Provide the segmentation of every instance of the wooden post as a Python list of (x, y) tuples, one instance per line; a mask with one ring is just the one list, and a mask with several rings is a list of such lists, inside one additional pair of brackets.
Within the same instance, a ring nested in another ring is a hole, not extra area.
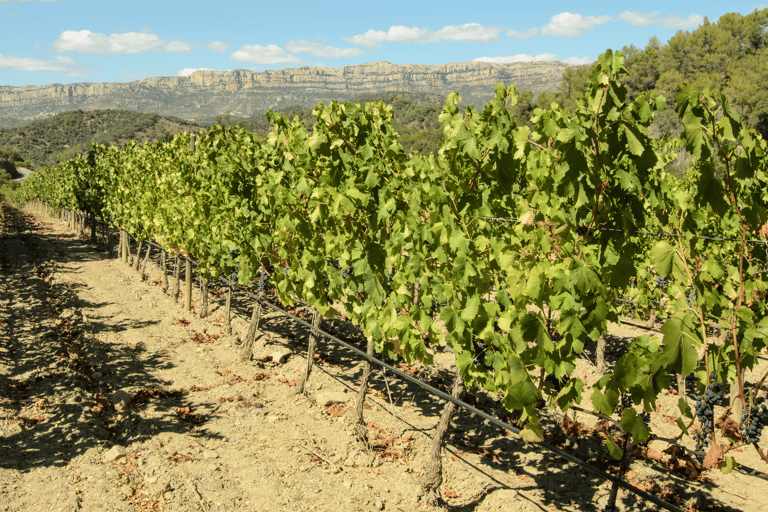
[(126, 265), (130, 266), (132, 259), (131, 261), (132, 256), (130, 246), (130, 236), (127, 231), (124, 231), (123, 244), (124, 242), (124, 249), (123, 251), (125, 263)]
[(208, 313), (208, 280), (201, 275), (199, 275), (201, 292), (201, 305), (199, 311), (199, 318), (205, 318)]
[(261, 303), (257, 300), (254, 304), (252, 316), (250, 324), (244, 340), (240, 355), (243, 360), (248, 361), (251, 359), (252, 355), (253, 345), (255, 341), (256, 334), (262, 311)]
[(111, 231), (110, 227), (108, 223), (106, 223), (105, 226), (106, 245), (107, 245), (108, 256), (107, 257), (111, 259), (112, 251), (112, 240)]
[[(360, 440), (368, 445), (368, 430), (365, 425), (363, 416), (364, 404), (367, 392), (369, 379), (371, 371), (371, 363), (367, 358), (364, 363), (363, 372), (358, 392), (355, 409), (355, 432)], [(374, 352), (374, 345), (372, 339), (368, 337), (366, 351), (369, 356), (373, 356)]]
[(162, 273), (163, 283), (162, 290), (167, 293), (169, 286), (168, 278), (167, 273), (167, 254), (164, 248), (161, 252), (161, 259)]
[(135, 270), (137, 272), (139, 272), (141, 267), (140, 268), (142, 257), (141, 259), (141, 254), (143, 246), (143, 240), (139, 240), (138, 243), (137, 251), (136, 255)]
[(125, 257), (125, 262), (128, 266), (132, 266), (132, 257), (133, 257), (130, 246), (131, 242), (130, 241), (130, 234), (125, 230), (125, 237), (124, 241), (125, 245), (124, 251)]
[(606, 366), (605, 359), (605, 351), (606, 347), (605, 338), (605, 334), (602, 334), (599, 338), (597, 343), (596, 354), (597, 370), (600, 375), (604, 375)]
[(142, 265), (141, 272), (141, 276), (140, 276), (142, 281), (146, 280), (146, 268), (150, 254), (151, 249), (151, 245), (148, 241), (147, 244), (147, 249), (145, 257)]
[(185, 272), (185, 298), (184, 296), (185, 304), (185, 310), (189, 312), (191, 311), (191, 298), (192, 280), (192, 276), (191, 261), (187, 258), (185, 258), (186, 263)]
[(178, 299), (180, 288), (180, 257), (177, 255), (175, 259), (174, 280), (170, 295), (174, 298), (174, 301), (178, 301)]
[(312, 322), (312, 330), (310, 331), (308, 344), (307, 359), (307, 365), (305, 373), (298, 385), (297, 390), (298, 395), (305, 392), (306, 382), (310, 374), (312, 369), (317, 338), (317, 334), (316, 329), (320, 330), (322, 319), (322, 317), (316, 309), (313, 311)]
[(230, 336), (232, 332), (231, 323), (231, 301), (233, 292), (233, 288), (230, 284), (228, 287), (226, 300), (225, 313), (225, 333)]
[(646, 324), (646, 328), (650, 329), (654, 327), (657, 317), (657, 312), (655, 308), (651, 310), (651, 314)]

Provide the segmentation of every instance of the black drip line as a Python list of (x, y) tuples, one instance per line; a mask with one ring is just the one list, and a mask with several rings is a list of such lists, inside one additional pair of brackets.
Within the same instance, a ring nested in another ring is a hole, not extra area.
[[(357, 355), (410, 382), (438, 397), (453, 403), (497, 426), (520, 435), (521, 429), (498, 419), (451, 395), (429, 385), (370, 355), (351, 344), (321, 329), (316, 328), (301, 318), (279, 307), (251, 292), (240, 288), (238, 284), (220, 275), (218, 280), (233, 288), (238, 287), (244, 293), (261, 304), (292, 319), (307, 328), (313, 333), (333, 341), (352, 351)], [(596, 468), (576, 457), (546, 442), (542, 441), (535, 444), (573, 463), (596, 476), (609, 480), (626, 490), (636, 494), (661, 507), (672, 512), (684, 512), (683, 510), (656, 497), (640, 489), (617, 477)], [(197, 261), (183, 255), (179, 256), (197, 266)], [(147, 240), (151, 245), (164, 250), (160, 245), (153, 241)]]

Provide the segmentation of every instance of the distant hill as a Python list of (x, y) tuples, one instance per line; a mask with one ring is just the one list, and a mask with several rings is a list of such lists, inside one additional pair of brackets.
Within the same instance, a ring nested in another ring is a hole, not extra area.
[(11, 128), (30, 124), (35, 120), (29, 119), (24, 119), (8, 117), (0, 117), (0, 128)]
[[(219, 116), (204, 119), (197, 123), (160, 115), (121, 110), (102, 110), (90, 111), (76, 110), (63, 113), (19, 127), (0, 129), (0, 157), (5, 154), (5, 160), (30, 163), (36, 169), (70, 159), (76, 155), (87, 151), (92, 143), (120, 146), (132, 139), (140, 141), (157, 140), (183, 132), (196, 133), (217, 122), (239, 124), (264, 137), (272, 128), (264, 112), (247, 117)], [(390, 93), (361, 95), (349, 99), (359, 103), (380, 101), (393, 106), (394, 126), (400, 135), (402, 145), (406, 151), (435, 152), (442, 135), (438, 117), (444, 103), (444, 97), (432, 94), (399, 91)], [(314, 106), (290, 105), (276, 110), (290, 119), (296, 116), (311, 129), (315, 119), (312, 113)]]
[(196, 121), (227, 113), (241, 117), (246, 117), (275, 108), (283, 108), (289, 105), (314, 106), (318, 101), (343, 100), (362, 95), (377, 95), (397, 91), (432, 94), (444, 96), (455, 90), (462, 95), (465, 104), (484, 105), (494, 94), (493, 85), (500, 81), (507, 85), (516, 84), (519, 90), (532, 90), (535, 95), (542, 91), (556, 89), (568, 64), (551, 61), (502, 64), (482, 62), (470, 62), (429, 65), (414, 64), (398, 65), (382, 62), (336, 68), (302, 67), (256, 72), (246, 70), (222, 71), (197, 71), (186, 77), (154, 77), (132, 82), (56, 84), (40, 86), (0, 86), (0, 110), (6, 118), (37, 118), (75, 109), (92, 110), (115, 108), (173, 116)]
[(27, 125), (14, 128), (0, 129), (0, 152), (17, 153), (27, 162), (38, 168), (70, 159), (77, 154), (87, 151), (92, 143), (111, 145), (122, 145), (126, 142), (134, 139), (143, 142), (149, 140), (159, 140), (165, 136), (185, 132), (197, 133), (202, 130), (202, 126), (180, 119), (176, 119), (159, 115), (119, 110), (100, 110), (85, 112), (81, 110), (76, 110), (59, 114)]

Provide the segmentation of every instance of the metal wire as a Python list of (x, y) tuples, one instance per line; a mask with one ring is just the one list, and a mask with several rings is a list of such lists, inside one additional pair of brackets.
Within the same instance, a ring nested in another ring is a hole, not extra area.
[[(242, 288), (238, 284), (220, 275), (218, 280), (230, 286), (239, 288), (248, 296), (259, 302), (261, 305), (280, 313), (290, 318), (309, 329), (316, 334), (333, 341), (350, 350), (357, 355), (411, 383), (478, 416), (499, 427), (520, 435), (521, 429), (498, 419), (453, 396), (434, 387), (372, 356), (355, 346), (327, 332), (313, 326), (301, 318)], [(610, 481), (616, 485), (641, 497), (666, 510), (673, 512), (684, 512), (683, 510), (647, 492), (640, 489), (617, 477), (592, 466), (584, 461), (557, 447), (543, 441), (536, 444), (546, 450), (561, 457), (594, 475)], [(178, 255), (184, 259), (189, 261), (197, 267), (197, 262), (193, 259), (183, 255)], [(154, 241), (146, 239), (148, 243), (160, 249), (166, 250)]]

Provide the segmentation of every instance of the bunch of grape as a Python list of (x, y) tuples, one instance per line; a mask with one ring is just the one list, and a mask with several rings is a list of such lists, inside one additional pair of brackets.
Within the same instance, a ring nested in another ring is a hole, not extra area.
[(696, 298), (696, 294), (695, 290), (692, 290), (686, 298), (686, 301), (688, 305), (688, 307), (693, 307), (693, 302)]
[(669, 281), (668, 278), (662, 278), (658, 276), (654, 278), (654, 283), (660, 287), (660, 288), (664, 288), (668, 285)]
[(701, 425), (701, 427), (695, 436), (696, 444), (696, 451), (701, 451), (709, 445), (709, 435), (711, 434), (714, 422), (714, 404), (723, 397), (725, 396), (725, 384), (718, 382), (711, 382), (703, 396), (697, 396), (695, 414)]
[(389, 298), (391, 294), (392, 290), (393, 291), (390, 283), (391, 283), (393, 279), (394, 273), (391, 269), (388, 274), (387, 282), (385, 286), (386, 297)]
[(265, 268), (263, 266), (260, 270), (260, 274), (257, 286), (258, 294), (263, 294), (264, 293), (269, 276)]
[(239, 283), (238, 282), (238, 271), (239, 265), (235, 264), (229, 277), (230, 277), (230, 281), (235, 284)]
[(759, 406), (755, 404), (750, 407), (742, 413), (742, 418), (741, 433), (746, 445), (757, 443), (759, 440), (763, 429), (768, 423), (768, 409), (765, 404)]
[(435, 300), (434, 300), (431, 307), (430, 314), (433, 319), (435, 319), (438, 314), (439, 316), (440, 307), (441, 309), (442, 305), (439, 301)]
[(483, 342), (473, 333), (472, 336), (472, 341), (474, 352), (473, 364), (479, 368), (487, 371), (492, 368), (486, 366), (485, 361), (485, 353), (488, 349), (487, 344)]

